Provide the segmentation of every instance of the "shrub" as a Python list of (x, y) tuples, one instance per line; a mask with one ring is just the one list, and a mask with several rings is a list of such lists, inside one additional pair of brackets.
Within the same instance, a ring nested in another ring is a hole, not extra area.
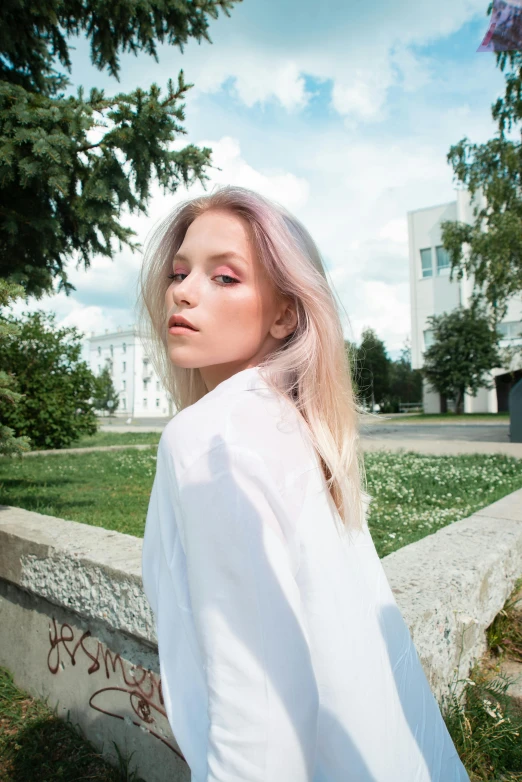
[(11, 315), (5, 317), (5, 321), (18, 326), (18, 334), (6, 334), (0, 345), (0, 370), (14, 375), (18, 392), (24, 396), (14, 405), (4, 398), (0, 398), (0, 420), (4, 425), (12, 428), (17, 436), (28, 436), (36, 448), (61, 448), (66, 447), (83, 435), (94, 434), (98, 429), (92, 401), (95, 385), (95, 377), (86, 362), (81, 359), (81, 334), (76, 327), (55, 328), (56, 315), (38, 311), (33, 313), (26, 313), (18, 319)]

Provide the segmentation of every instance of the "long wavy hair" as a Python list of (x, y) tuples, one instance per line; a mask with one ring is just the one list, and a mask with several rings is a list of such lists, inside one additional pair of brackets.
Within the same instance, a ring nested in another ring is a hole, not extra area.
[(297, 326), (276, 351), (267, 356), (259, 366), (261, 373), (272, 389), (292, 402), (304, 421), (319, 459), (329, 493), (345, 529), (360, 530), (365, 523), (371, 497), (361, 485), (366, 479), (359, 443), (359, 415), (364, 411), (357, 399), (352, 378), (353, 351), (346, 346), (336, 296), (328, 281), (321, 256), (310, 234), (300, 221), (282, 206), (247, 188), (227, 185), (201, 196), (178, 203), (172, 213), (157, 226), (147, 243), (138, 283), (137, 315), (139, 332), (147, 344), (147, 352), (158, 375), (179, 411), (196, 402), (208, 392), (198, 368), (184, 368), (173, 365), (168, 356), (165, 296), (173, 257), (181, 245), (189, 226), (200, 215), (209, 210), (226, 211), (242, 218), (247, 222), (254, 251), (280, 294), (294, 301), (297, 313)]

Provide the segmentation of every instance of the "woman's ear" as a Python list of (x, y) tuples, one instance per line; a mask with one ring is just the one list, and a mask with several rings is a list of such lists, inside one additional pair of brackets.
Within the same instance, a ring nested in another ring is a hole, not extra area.
[(296, 330), (298, 320), (297, 317), (297, 312), (294, 300), (285, 297), (282, 301), (271, 329), (270, 333), (274, 338), (283, 339)]

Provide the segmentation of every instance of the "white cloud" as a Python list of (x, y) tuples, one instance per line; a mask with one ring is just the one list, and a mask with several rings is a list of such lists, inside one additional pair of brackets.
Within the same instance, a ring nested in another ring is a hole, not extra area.
[[(210, 146), (213, 150), (213, 164), (217, 166), (223, 170), (212, 172), (211, 182), (209, 186), (229, 184), (242, 186), (255, 190), (265, 196), (276, 200), (291, 210), (301, 208), (309, 198), (309, 185), (306, 180), (287, 171), (273, 171), (266, 172), (255, 169), (245, 161), (241, 153), (240, 140), (227, 136), (218, 141), (200, 140), (196, 144), (201, 147)], [(191, 188), (189, 195), (196, 195)], [(205, 192), (198, 185), (196, 189)]]
[[(199, 45), (193, 40), (187, 44), (183, 57), (183, 68), (190, 81), (196, 84), (189, 99), (194, 100), (202, 93), (215, 93), (230, 81), (237, 97), (248, 107), (274, 100), (289, 111), (300, 110), (308, 104), (313, 94), (305, 89), (304, 74), (332, 82), (332, 109), (349, 120), (348, 127), (359, 121), (378, 121), (386, 118), (386, 101), (389, 88), (399, 84), (407, 92), (418, 91), (436, 77), (433, 59), (416, 54), (413, 48), (436, 41), (456, 32), (467, 22), (485, 14), (483, 0), (440, 0), (436, 5), (407, 0), (392, 4), (377, 0), (370, 4), (358, 4), (356, 15), (351, 5), (341, 6), (333, 0), (321, 3), (320, 18), (314, 19), (312, 8), (305, 3), (296, 8), (283, 8), (273, 0), (263, 0), (262, 20), (259, 8), (235, 8), (230, 19), (222, 16), (211, 27), (212, 45)], [(174, 55), (163, 50), (161, 57), (174, 61)]]
[(235, 94), (248, 108), (257, 103), (263, 103), (274, 98), (288, 111), (294, 111), (304, 107), (307, 103), (310, 96), (305, 87), (305, 80), (301, 74), (299, 64), (283, 55), (276, 57), (270, 57), (269, 61), (259, 55), (259, 51), (254, 47), (247, 49), (240, 48), (224, 57), (222, 51), (213, 48), (207, 53), (205, 68), (195, 68), (195, 85), (190, 98), (195, 99), (199, 94), (217, 92), (228, 79), (232, 79)]
[(408, 227), (406, 218), (393, 218), (384, 224), (380, 229), (378, 236), (382, 239), (387, 239), (395, 243), (405, 245), (408, 241)]

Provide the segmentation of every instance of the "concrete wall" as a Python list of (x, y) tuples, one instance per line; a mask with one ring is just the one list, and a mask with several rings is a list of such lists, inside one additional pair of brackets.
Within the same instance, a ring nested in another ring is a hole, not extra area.
[[(141, 540), (131, 536), (0, 505), (0, 664), (10, 669), (17, 684), (37, 696), (48, 697), (50, 706), (57, 705), (58, 713), (79, 723), (89, 738), (115, 761), (112, 739), (126, 754), (133, 752), (140, 775), (149, 782), (190, 782), (190, 771), (171, 732), (163, 704), (153, 616), (141, 587)], [(433, 692), (440, 701), (455, 675), (463, 678), (486, 647), (485, 630), (502, 607), (522, 571), (522, 489), (466, 519), (453, 524), (382, 559), (399, 607), (407, 622)]]

